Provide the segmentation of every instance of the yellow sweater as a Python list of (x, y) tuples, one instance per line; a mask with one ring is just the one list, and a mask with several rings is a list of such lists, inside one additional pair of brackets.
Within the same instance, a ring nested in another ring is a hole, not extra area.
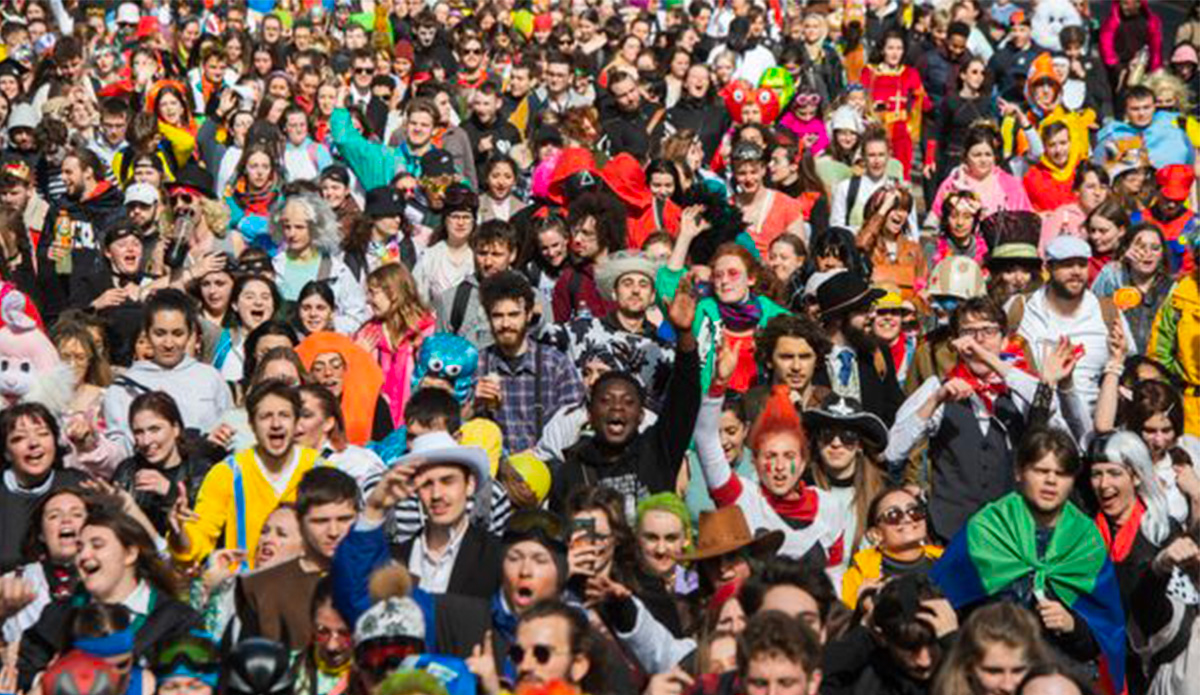
[[(197, 504), (194, 511), (198, 518), (186, 524), (184, 530), (190, 541), (190, 549), (185, 553), (175, 553), (175, 561), (188, 564), (202, 562), (217, 546), (217, 541), (224, 533), (224, 548), (243, 547), (247, 554), (247, 563), (252, 566), (256, 547), (263, 524), (279, 504), (295, 501), (297, 484), (310, 469), (322, 463), (315, 450), (298, 447), (294, 455), (300, 457), (281, 496), (264, 475), (259, 461), (253, 448), (244, 449), (212, 467), (206, 475), (197, 498)], [(235, 483), (235, 468), (239, 469), (244, 501), (244, 512), (239, 514), (237, 493)], [(245, 525), (244, 534), (238, 523), (243, 520)]]
[[(859, 593), (864, 583), (882, 579), (883, 559), (883, 553), (877, 547), (872, 546), (862, 549), (854, 555), (850, 566), (843, 577), (842, 600), (851, 610), (856, 608)], [(932, 560), (938, 559), (943, 553), (943, 548), (932, 545), (926, 545), (923, 549), (925, 556)]]

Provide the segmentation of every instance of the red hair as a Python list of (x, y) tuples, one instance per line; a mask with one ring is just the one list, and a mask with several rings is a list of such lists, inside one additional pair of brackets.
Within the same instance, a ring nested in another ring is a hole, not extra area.
[(791, 434), (799, 438), (802, 452), (807, 444), (807, 439), (799, 416), (790, 399), (788, 385), (775, 385), (763, 409), (753, 426), (750, 435), (750, 446), (756, 451), (760, 449), (762, 444), (768, 437), (780, 434)]

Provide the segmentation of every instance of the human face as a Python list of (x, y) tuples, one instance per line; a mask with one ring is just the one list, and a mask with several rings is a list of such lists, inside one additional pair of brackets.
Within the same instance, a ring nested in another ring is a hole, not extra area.
[(484, 54), (484, 50), (482, 45), (479, 41), (471, 40), (466, 40), (460, 50), (460, 56), (462, 67), (469, 71), (473, 72), (479, 68), (483, 62)]
[(653, 281), (648, 277), (640, 273), (628, 273), (618, 278), (614, 290), (617, 306), (620, 311), (627, 316), (643, 316), (653, 302), (655, 297)]
[(19, 183), (7, 186), (0, 191), (0, 203), (7, 209), (17, 212), (23, 212), (28, 202), (32, 196), (32, 186)]
[(271, 513), (262, 527), (256, 550), (254, 567), (260, 569), (284, 562), (299, 555), (303, 547), (303, 542), (299, 528), (299, 521), (293, 508), (281, 508)]
[(517, 627), (514, 654), (519, 653), (522, 658), (518, 662), (514, 657), (513, 664), (517, 672), (516, 688), (521, 689), (540, 688), (555, 681), (578, 683), (587, 672), (589, 664), (586, 656), (573, 654), (570, 650), (570, 625), (564, 617), (554, 615), (521, 622)]
[(81, 547), (75, 561), (84, 586), (93, 599), (103, 603), (121, 601), (136, 585), (135, 566), (138, 556), (137, 548), (125, 548), (112, 529), (102, 526), (91, 525), (83, 527), (81, 534)]
[(817, 354), (808, 341), (801, 337), (783, 336), (777, 340), (771, 359), (772, 374), (774, 383), (787, 385), (792, 391), (799, 392), (804, 391), (811, 383), (817, 365)]
[(105, 114), (101, 119), (101, 133), (105, 140), (110, 145), (116, 145), (124, 141), (127, 125), (127, 118), (123, 115), (111, 115)]
[(49, 559), (55, 562), (64, 562), (72, 560), (79, 553), (81, 532), (87, 517), (87, 510), (85, 502), (75, 494), (64, 492), (54, 496), (43, 507), (41, 522), (41, 537), (46, 546)]
[(211, 272), (202, 278), (199, 285), (199, 292), (206, 311), (214, 315), (223, 315), (230, 303), (233, 283), (232, 277), (225, 272)]
[(357, 512), (354, 501), (350, 500), (341, 501), (310, 507), (300, 521), (300, 529), (308, 554), (326, 561), (332, 559), (338, 545), (347, 534), (357, 518)]
[(163, 121), (173, 125), (183, 125), (183, 120), (185, 116), (185, 110), (183, 104), (175, 94), (168, 91), (160, 92), (157, 102), (158, 107), (157, 110), (160, 117)]
[(948, 221), (948, 230), (951, 237), (964, 244), (975, 230), (976, 212), (966, 205), (960, 204), (952, 206)]
[(592, 399), (589, 405), (589, 418), (593, 429), (601, 442), (610, 446), (624, 446), (635, 436), (641, 423), (643, 415), (643, 406), (640, 395), (630, 382), (618, 379), (605, 382), (592, 394)]
[(900, 335), (902, 324), (902, 309), (898, 308), (875, 309), (872, 316), (871, 332), (883, 342), (890, 344)]
[(850, 431), (829, 427), (819, 432), (820, 453), (822, 466), (831, 478), (838, 480), (846, 480), (852, 478), (856, 470), (856, 466), (860, 448), (857, 434)]
[(893, 68), (899, 66), (903, 58), (904, 46), (904, 42), (896, 38), (889, 38), (884, 45), (882, 53), (884, 63), (888, 66)]
[[(967, 314), (961, 322), (959, 329), (958, 337), (972, 337), (980, 347), (993, 354), (998, 354), (1003, 347), (1004, 333), (1000, 325), (986, 316), (977, 314)], [(968, 368), (977, 375), (983, 376), (989, 373), (990, 369), (983, 361), (976, 357), (971, 357), (966, 360)]]
[(802, 665), (789, 659), (778, 652), (772, 652), (756, 657), (749, 662), (745, 678), (745, 695), (815, 695), (820, 681), (819, 672), (811, 675), (805, 672)]
[(735, 304), (745, 300), (749, 295), (753, 282), (749, 274), (749, 270), (741, 257), (733, 254), (726, 254), (719, 257), (714, 264), (712, 272), (713, 285), (717, 299), (721, 302), (727, 304)]
[(270, 184), (274, 173), (273, 165), (269, 156), (263, 152), (256, 152), (247, 159), (245, 173), (248, 182), (253, 189), (260, 190), (267, 188)]
[(783, 147), (776, 147), (772, 153), (769, 162), (769, 170), (772, 182), (776, 184), (786, 184), (797, 175), (799, 166), (789, 158), (787, 149)]
[(148, 205), (141, 203), (131, 203), (126, 205), (126, 211), (131, 222), (140, 229), (146, 229), (153, 223), (157, 216), (158, 212), (158, 203)]
[(474, 479), (462, 467), (454, 465), (433, 465), (420, 473), (417, 478), (416, 485), (418, 496), (431, 524), (446, 528), (452, 527), (462, 520), (466, 512), (467, 503), (475, 491)]
[(308, 137), (308, 125), (307, 118), (301, 113), (297, 113), (293, 112), (288, 115), (285, 121), (285, 132), (290, 143), (297, 146), (303, 144)]
[(330, 206), (335, 210), (341, 206), (349, 193), (349, 187), (334, 179), (327, 179), (321, 182), (321, 195)]
[(333, 607), (331, 602), (326, 602), (318, 607), (314, 615), (313, 626), (315, 646), (322, 662), (335, 667), (347, 664), (353, 658), (353, 632), (339, 613)]
[(153, 361), (162, 368), (171, 369), (179, 365), (187, 354), (187, 346), (191, 336), (191, 330), (183, 313), (176, 311), (158, 311), (153, 317), (147, 336), (150, 346)]
[(1069, 161), (1070, 157), (1071, 147), (1070, 134), (1068, 130), (1064, 129), (1055, 133), (1046, 144), (1046, 151), (1048, 159), (1057, 167), (1065, 167)]
[(625, 79), (617, 82), (611, 88), (612, 97), (620, 110), (627, 113), (635, 113), (640, 105), (640, 93), (635, 80), (629, 79)]
[(1093, 215), (1089, 221), (1087, 227), (1088, 239), (1094, 255), (1105, 255), (1114, 253), (1119, 245), (1124, 234), (1125, 230), (1112, 221), (1099, 215)]
[(553, 96), (558, 96), (564, 94), (570, 87), (571, 66), (567, 63), (550, 63), (547, 68), (544, 74), (547, 91)]
[(733, 636), (725, 634), (720, 634), (710, 641), (708, 648), (708, 669), (707, 673), (718, 674), (736, 670), (737, 642)]
[(795, 492), (796, 486), (807, 466), (803, 456), (801, 439), (798, 434), (787, 432), (779, 432), (765, 438), (756, 452), (754, 464), (760, 480), (769, 492), (781, 497)]
[(1049, 453), (1043, 458), (1016, 471), (1018, 486), (1035, 517), (1045, 521), (1053, 521), (1066, 503), (1073, 487), (1073, 480), (1064, 470), (1053, 453)]
[(649, 185), (651, 191), (656, 200), (661, 202), (665, 201), (675, 193), (675, 183), (674, 178), (669, 173), (661, 172), (657, 172), (651, 175)]
[(735, 167), (735, 181), (740, 191), (748, 196), (753, 195), (758, 192), (762, 185), (765, 169), (762, 163), (758, 162), (739, 162)]
[(616, 542), (610, 521), (606, 513), (599, 509), (588, 509), (576, 513), (572, 518), (572, 523), (591, 522), (591, 529), (580, 542), (584, 543), (596, 552), (596, 558), (591, 565), (594, 572), (604, 575), (610, 569), (616, 546)]
[(1080, 297), (1087, 288), (1088, 264), (1087, 259), (1078, 258), (1050, 263), (1050, 286), (1063, 297), (1072, 299)]
[(1035, 677), (1027, 682), (1021, 691), (1023, 695), (1083, 695), (1079, 687), (1066, 677), (1058, 674)]
[(1051, 79), (1044, 79), (1035, 84), (1031, 89), (1034, 101), (1038, 107), (1044, 111), (1051, 111), (1057, 103), (1059, 94), (1059, 89)]
[(1014, 293), (1023, 292), (1032, 280), (1033, 275), (1031, 270), (1024, 265), (1012, 263), (1005, 266), (997, 271), (997, 275), (998, 279), (1010, 293)]
[(329, 389), (336, 396), (341, 397), (344, 386), (346, 367), (345, 359), (339, 353), (323, 353), (315, 358), (310, 371), (317, 382)]
[(986, 76), (985, 67), (983, 63), (979, 61), (971, 61), (964, 70), (963, 83), (970, 89), (977, 92), (982, 88)]
[(502, 589), (508, 603), (518, 615), (539, 601), (555, 597), (558, 592), (558, 569), (550, 550), (536, 541), (526, 540), (512, 545), (508, 548), (503, 559), (502, 572)]
[(252, 424), (259, 454), (277, 461), (281, 461), (290, 456), (294, 442), (296, 432), (297, 412), (292, 402), (280, 396), (268, 395), (259, 402), (256, 410), (252, 415)]
[(879, 140), (872, 140), (865, 143), (863, 151), (866, 171), (869, 176), (874, 179), (879, 179), (885, 175), (889, 157), (887, 144)]
[(657, 576), (670, 576), (677, 564), (677, 557), (683, 553), (687, 540), (683, 523), (678, 517), (669, 512), (661, 510), (651, 510), (644, 514), (638, 529), (638, 542), (642, 561), (645, 567)]
[(321, 115), (326, 116), (330, 116), (336, 106), (338, 90), (335, 86), (322, 84), (317, 89), (317, 106)]
[(77, 386), (83, 383), (92, 359), (91, 355), (82, 342), (73, 338), (68, 338), (59, 345), (57, 350), (61, 361), (71, 367), (74, 378), (74, 382)]
[(739, 634), (744, 630), (746, 622), (746, 616), (743, 608), (739, 600), (735, 597), (728, 600), (722, 605), (717, 618), (717, 630), (723, 632), (728, 632), (735, 635)]
[(509, 351), (517, 350), (525, 343), (529, 324), (532, 318), (532, 309), (524, 305), (524, 300), (506, 299), (495, 303), (487, 313), (492, 334), (497, 346), (502, 350)]
[(269, 319), (275, 313), (274, 299), (269, 286), (261, 280), (253, 280), (245, 283), (234, 301), (234, 308), (244, 329), (248, 332), (253, 330)]
[(1028, 671), (1030, 666), (1025, 648), (998, 642), (992, 642), (985, 645), (982, 656), (979, 661), (971, 670), (971, 678), (975, 683), (978, 695), (1013, 695)]
[[(285, 206), (280, 217), (280, 225), (285, 246), (288, 252), (294, 256), (301, 256), (309, 250), (312, 244), (312, 238), (307, 211), (298, 202), (291, 202)], [(245, 291), (241, 296), (245, 297)]]
[(966, 160), (968, 171), (975, 179), (983, 179), (987, 177), (992, 173), (995, 163), (995, 154), (991, 146), (985, 143), (977, 143), (967, 151)]
[(136, 273), (141, 265), (143, 247), (141, 239), (136, 234), (123, 237), (108, 245), (105, 250), (105, 254), (114, 270), (121, 274), (128, 275)]
[(726, 410), (722, 412), (719, 423), (719, 435), (723, 452), (728, 463), (732, 466), (736, 466), (740, 459), (748, 432), (748, 426), (740, 420), (734, 412)]
[(63, 161), (61, 170), (63, 182), (65, 187), (67, 196), (73, 199), (77, 200), (85, 193), (84, 170), (79, 160), (74, 157), (68, 156)]
[(333, 312), (331, 308), (319, 294), (312, 294), (301, 301), (299, 307), (299, 317), (303, 328), (308, 334), (328, 330), (332, 326)]
[(153, 410), (144, 409), (137, 412), (132, 419), (131, 423), (136, 451), (146, 463), (157, 468), (164, 468), (171, 463), (179, 463), (178, 442), (182, 433), (180, 427)]
[(476, 270), (481, 279), (485, 279), (493, 276), (510, 268), (515, 259), (516, 250), (508, 247), (506, 243), (492, 242), (481, 246), (474, 251), (474, 258)]
[(309, 393), (301, 392), (302, 407), (297, 423), (296, 439), (301, 445), (318, 450), (336, 425), (336, 421), (330, 414), (325, 412), (320, 401)]
[(1144, 128), (1149, 126), (1153, 119), (1156, 107), (1154, 98), (1149, 97), (1133, 99), (1127, 102), (1125, 113), (1127, 122), (1135, 128)]
[(692, 65), (687, 71), (684, 84), (685, 89), (689, 97), (696, 99), (701, 99), (707, 95), (711, 85), (711, 77), (708, 68), (702, 65)]
[(1159, 412), (1146, 419), (1142, 426), (1141, 435), (1151, 453), (1153, 460), (1158, 461), (1175, 445), (1178, 434), (1170, 419), (1163, 413)]
[(952, 35), (947, 37), (946, 42), (946, 48), (948, 56), (953, 60), (957, 60), (966, 50), (968, 41), (967, 37), (959, 35)]
[(1130, 468), (1119, 462), (1094, 462), (1090, 469), (1089, 482), (1099, 504), (1101, 511), (1111, 520), (1123, 524), (1134, 505), (1137, 495), (1136, 487), (1137, 479)]
[(601, 250), (597, 228), (598, 224), (595, 218), (589, 216), (577, 224), (571, 231), (571, 250), (578, 259), (591, 259), (600, 254)]
[[(926, 539), (927, 533), (927, 523), (920, 501), (910, 493), (904, 490), (899, 490), (889, 494), (879, 503), (877, 516), (871, 525), (879, 540), (880, 547), (884, 550), (895, 553), (920, 548)], [(918, 514), (922, 518), (914, 520), (914, 514)]]
[(432, 114), (425, 111), (415, 111), (409, 115), (406, 128), (406, 136), (410, 147), (421, 148), (429, 144), (435, 124)]
[(490, 170), (487, 180), (487, 187), (492, 196), (498, 200), (507, 197), (513, 190), (515, 183), (515, 174), (510, 166), (497, 164)]

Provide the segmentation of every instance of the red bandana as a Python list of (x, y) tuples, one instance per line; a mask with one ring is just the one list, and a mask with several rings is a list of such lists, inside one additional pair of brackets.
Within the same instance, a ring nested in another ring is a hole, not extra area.
[(1008, 393), (1008, 387), (1002, 378), (992, 372), (987, 379), (975, 375), (963, 362), (959, 360), (947, 375), (947, 379), (959, 378), (971, 386), (974, 392), (983, 402), (989, 414), (994, 412), (994, 403), (995, 399)]
[(1145, 508), (1141, 500), (1135, 500), (1134, 506), (1128, 522), (1118, 530), (1115, 538), (1113, 538), (1109, 522), (1106, 516), (1102, 512), (1096, 515), (1095, 522), (1101, 534), (1112, 561), (1118, 563), (1123, 562), (1128, 556), (1131, 551), (1140, 527), (1141, 520), (1145, 512)]
[(819, 506), (819, 500), (815, 489), (807, 486), (802, 480), (798, 484), (799, 497), (793, 499), (780, 497), (772, 493), (760, 482), (760, 491), (776, 513), (783, 517), (806, 524), (810, 524), (815, 520)]

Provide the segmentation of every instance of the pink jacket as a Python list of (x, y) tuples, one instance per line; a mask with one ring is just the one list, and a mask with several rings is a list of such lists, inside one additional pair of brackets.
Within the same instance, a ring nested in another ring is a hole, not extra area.
[(980, 200), (982, 207), (981, 220), (998, 211), (1027, 211), (1033, 209), (1021, 180), (998, 168), (985, 181), (977, 181), (966, 173), (966, 164), (955, 167), (938, 188), (930, 213), (934, 220), (939, 220), (944, 199), (951, 192), (963, 190), (974, 192)]
[(378, 319), (373, 319), (364, 324), (355, 335), (355, 340), (370, 335), (377, 340), (375, 349), (371, 353), (382, 369), (384, 380), (381, 391), (388, 403), (394, 426), (398, 427), (404, 424), (404, 409), (411, 392), (411, 382), (414, 369), (416, 356), (425, 337), (433, 334), (436, 326), (433, 316), (429, 315), (421, 321), (416, 331), (405, 341), (395, 346), (390, 345), (382, 324)]
[[(1113, 0), (1110, 13), (1101, 26), (1099, 47), (1101, 58), (1106, 66), (1114, 66), (1120, 61), (1115, 47), (1117, 34), (1120, 28), (1122, 21), (1120, 10), (1120, 0)], [(1148, 0), (1142, 0), (1141, 9), (1146, 14), (1149, 36), (1149, 71), (1157, 70), (1162, 64), (1163, 30), (1161, 20), (1150, 8)]]

